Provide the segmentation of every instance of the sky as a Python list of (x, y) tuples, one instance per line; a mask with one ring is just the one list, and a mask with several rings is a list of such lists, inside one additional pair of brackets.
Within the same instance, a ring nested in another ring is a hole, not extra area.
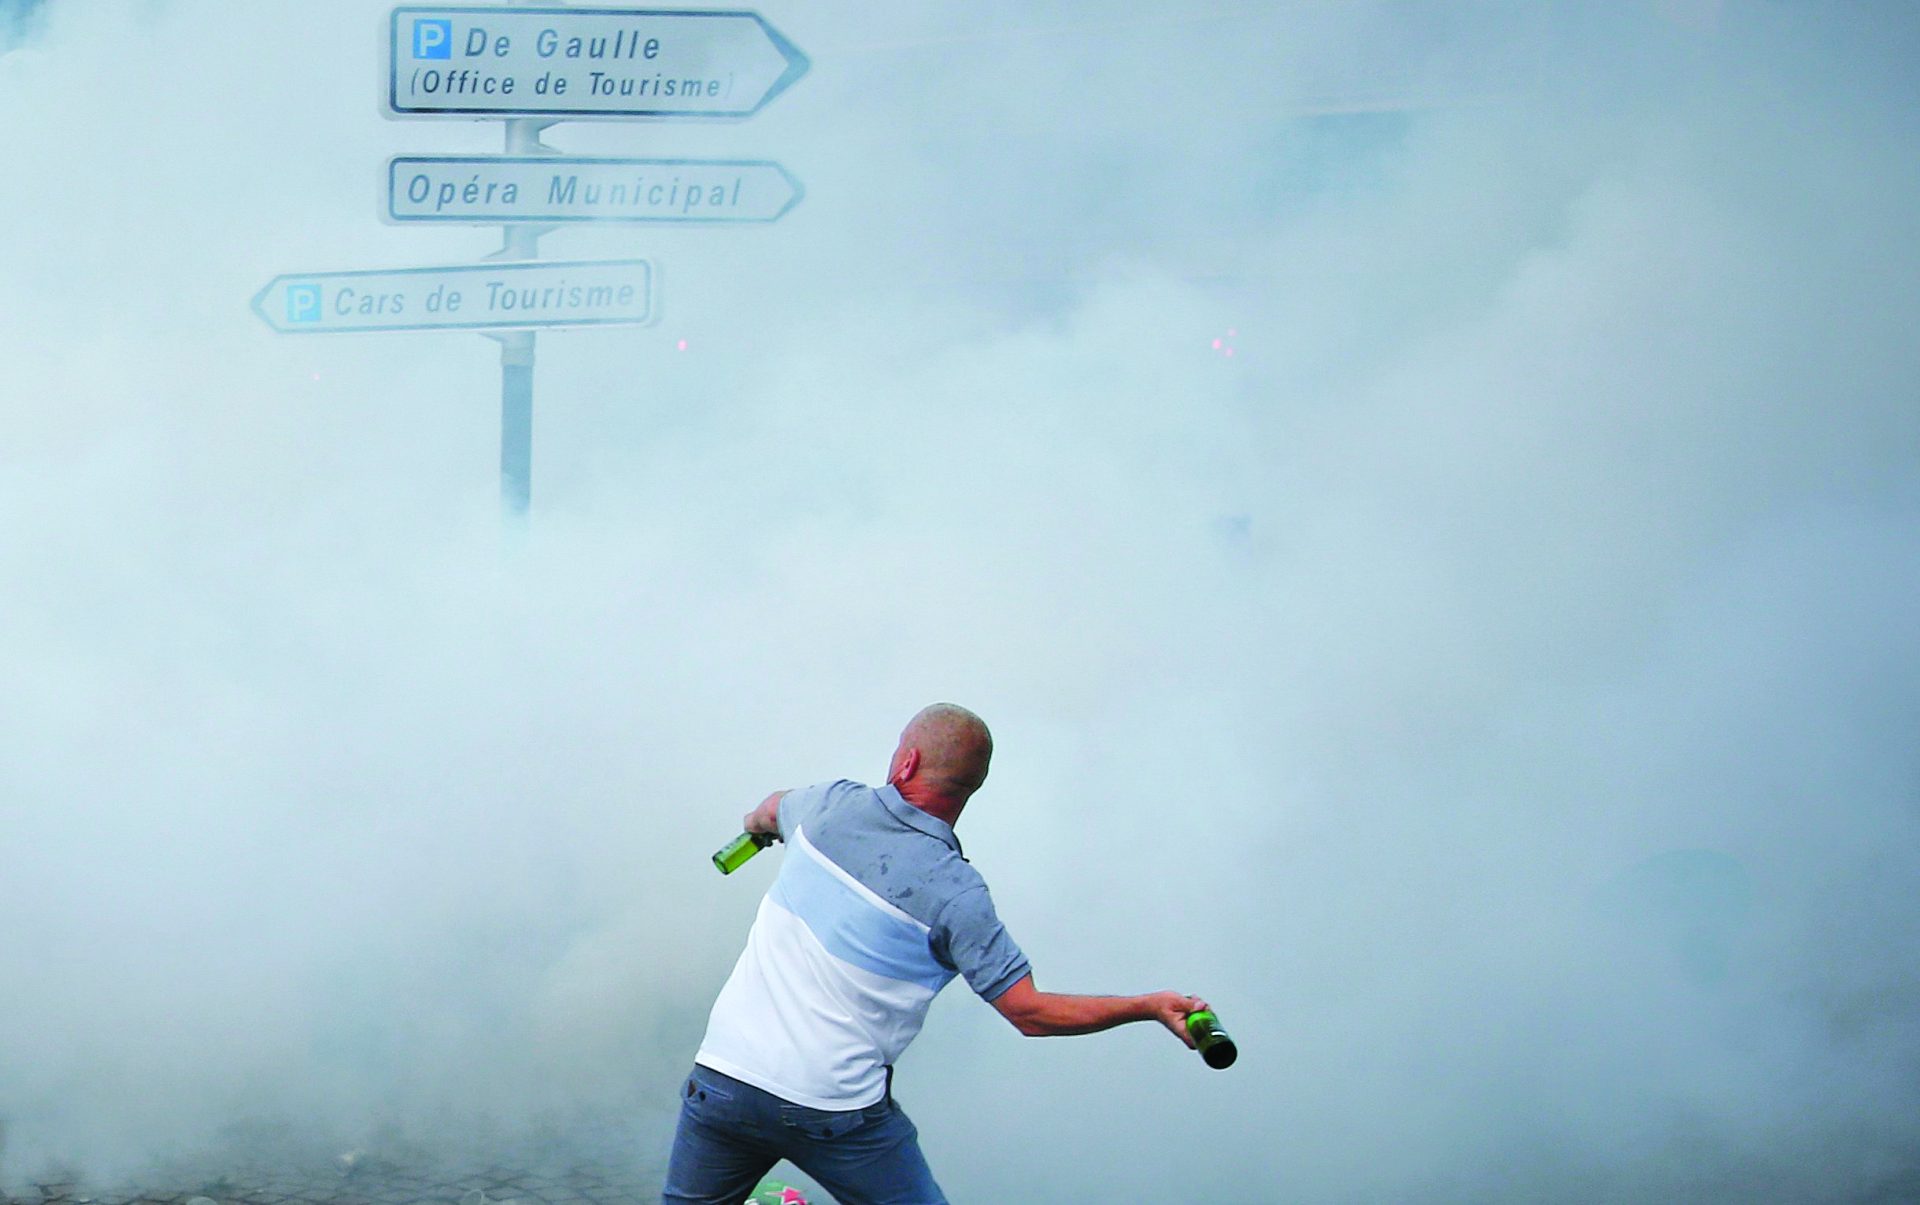
[(277, 273), (475, 262), (500, 233), (379, 221), (388, 155), (498, 151), (493, 124), (382, 119), (379, 3), (55, 0), (0, 8), (0, 681), (0, 836), (9, 923), (0, 932), (0, 1185), (61, 1165), (109, 1178), (273, 1122), (330, 1151), (396, 1133), (435, 1143), (614, 1111), (663, 1157), (677, 1088), (779, 852), (723, 880), (706, 860), (769, 789), (882, 774), (903, 721), (936, 699), (969, 705), (995, 729), (996, 763), (958, 830), (1045, 990), (1203, 994), (1241, 1045), (1239, 1064), (1217, 1073), (1152, 1028), (1028, 1041), (958, 986), (944, 994), (896, 1079), (938, 1177), (955, 1200), (1891, 1200), (1920, 1190), (1920, 852), (1920, 382), (1916, 17), (1899, 3), (1673, 0), (1581, 4), (1007, 3), (762, 7), (813, 67), (749, 122), (557, 125), (545, 141), (569, 153), (776, 159), (806, 185), (800, 206), (759, 228), (570, 228), (542, 240), (545, 256), (650, 258), (661, 272), (657, 324), (538, 338), (532, 514), (509, 521), (498, 503), (498, 349), (474, 334), (279, 336), (247, 304)]

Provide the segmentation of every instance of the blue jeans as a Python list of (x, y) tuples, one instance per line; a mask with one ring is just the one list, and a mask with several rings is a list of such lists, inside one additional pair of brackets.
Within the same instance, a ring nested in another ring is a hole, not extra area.
[(827, 1189), (841, 1205), (947, 1205), (919, 1148), (915, 1125), (890, 1097), (863, 1109), (830, 1112), (795, 1104), (698, 1064), (682, 1087), (682, 1107), (663, 1190), (664, 1202), (694, 1205), (739, 1205), (780, 1158), (790, 1160)]

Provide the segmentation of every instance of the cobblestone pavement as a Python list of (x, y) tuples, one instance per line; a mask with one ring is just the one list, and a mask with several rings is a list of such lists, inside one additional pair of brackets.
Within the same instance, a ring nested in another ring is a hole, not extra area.
[(657, 1205), (666, 1152), (659, 1125), (612, 1119), (501, 1141), (480, 1154), (478, 1142), (464, 1155), (407, 1142), (374, 1143), (367, 1149), (324, 1154), (284, 1140), (262, 1139), (232, 1144), (234, 1153), (177, 1161), (115, 1183), (92, 1183), (87, 1176), (50, 1173), (0, 1185), (0, 1205), (642, 1205)]

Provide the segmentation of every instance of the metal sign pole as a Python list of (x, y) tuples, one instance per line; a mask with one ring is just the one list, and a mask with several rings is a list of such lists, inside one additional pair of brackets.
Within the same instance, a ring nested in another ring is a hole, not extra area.
[(497, 336), (501, 344), (502, 387), (500, 465), (502, 506), (508, 517), (524, 517), (530, 507), (533, 367), (535, 358), (535, 334), (529, 331)]
[[(502, 507), (510, 518), (524, 518), (529, 509), (531, 497), (533, 377), (536, 339), (534, 330), (524, 330), (489, 335), (500, 342), (502, 375), (500, 468)], [(536, 119), (512, 119), (505, 121), (505, 152), (509, 155), (552, 154), (555, 150), (539, 142), (539, 134), (554, 123)], [(538, 258), (538, 240), (551, 226), (504, 225), (502, 248), (487, 258), (495, 260), (530, 260)]]
[[(531, 502), (533, 370), (535, 359), (535, 331), (527, 330), (500, 335), (502, 381), (500, 474), (503, 512), (510, 518), (526, 518)], [(505, 154), (555, 153), (539, 141), (539, 134), (554, 123), (531, 119), (508, 119), (504, 124)], [(502, 247), (491, 259), (537, 259), (539, 236), (552, 227), (520, 227), (504, 225)]]

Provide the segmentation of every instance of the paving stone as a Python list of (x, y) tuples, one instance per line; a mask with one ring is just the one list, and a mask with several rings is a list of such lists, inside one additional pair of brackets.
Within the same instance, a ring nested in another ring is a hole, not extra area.
[(652, 1205), (657, 1202), (664, 1153), (649, 1148), (666, 1140), (659, 1126), (644, 1127), (630, 1119), (612, 1118), (541, 1130), (481, 1147), (482, 1134), (467, 1144), (486, 1153), (474, 1158), (458, 1158), (445, 1151), (431, 1151), (391, 1134), (349, 1151), (314, 1148), (288, 1127), (236, 1127), (229, 1140), (241, 1154), (229, 1159), (180, 1160), (150, 1174), (108, 1186), (92, 1185), (65, 1173), (0, 1189), (0, 1205), (463, 1205)]

